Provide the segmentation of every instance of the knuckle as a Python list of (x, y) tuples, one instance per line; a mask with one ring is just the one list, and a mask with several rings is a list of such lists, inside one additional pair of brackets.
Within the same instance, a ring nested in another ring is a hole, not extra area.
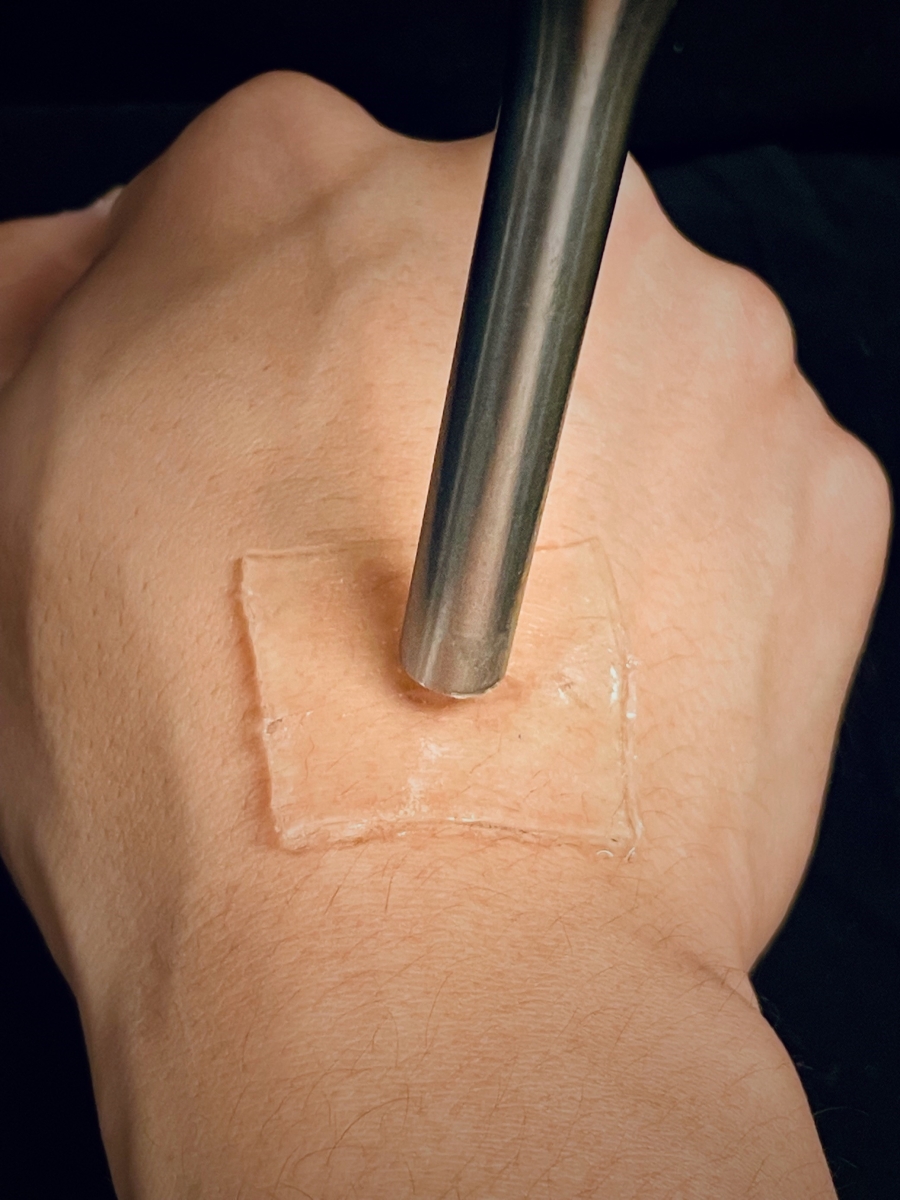
[(354, 101), (324, 83), (304, 75), (281, 71), (260, 76), (237, 88), (202, 113), (149, 172), (143, 195), (158, 204), (175, 206), (190, 225), (192, 213), (201, 236), (279, 215), (287, 219), (321, 198), (339, 190), (359, 172), (361, 166), (396, 141), (398, 137), (380, 125)]
[(859, 499), (863, 508), (883, 527), (890, 522), (892, 505), (891, 486), (884, 466), (870, 448), (848, 431), (841, 429), (842, 441), (842, 454), (848, 486)]
[(246, 178), (248, 164), (256, 168), (269, 162), (283, 181), (288, 177), (292, 188), (302, 190), (336, 182), (364, 155), (395, 137), (373, 119), (359, 104), (330, 86), (307, 75), (283, 71), (264, 74), (235, 89), (209, 110), (207, 136), (227, 150), (222, 164), (238, 177)]
[(832, 538), (840, 539), (861, 569), (871, 568), (871, 572), (880, 575), (892, 525), (892, 495), (888, 476), (881, 462), (868, 446), (829, 418), (831, 427), (826, 436), (828, 445), (818, 451), (818, 500), (822, 528), (829, 531)]
[(758, 276), (743, 268), (731, 267), (731, 286), (734, 292), (734, 301), (738, 324), (738, 344), (744, 355), (751, 359), (756, 370), (767, 376), (782, 378), (796, 369), (796, 351), (793, 327), (785, 307), (775, 292)]

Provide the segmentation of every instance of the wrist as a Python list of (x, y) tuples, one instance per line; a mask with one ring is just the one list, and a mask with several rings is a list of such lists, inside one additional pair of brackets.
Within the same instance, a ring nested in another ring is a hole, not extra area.
[[(547, 1178), (552, 1194), (647, 1198), (691, 1186), (700, 1194), (777, 1196), (789, 1172), (793, 1197), (830, 1195), (828, 1177), (800, 1085), (782, 1048), (741, 988), (682, 951), (635, 902), (622, 865), (588, 861), (576, 851), (463, 837), (442, 843), (375, 843), (314, 856), (274, 856), (278, 869), (266, 879), (252, 871), (223, 889), (217, 910), (196, 926), (189, 952), (164, 982), (141, 993), (155, 1004), (123, 1024), (98, 1072), (104, 1124), (123, 1195), (226, 1194), (240, 1178), (264, 1194), (348, 1195), (364, 1185), (367, 1196), (442, 1195), (454, 1184), (467, 1194), (520, 1195)], [(197, 1126), (195, 1097), (204, 1094), (203, 1129)]]

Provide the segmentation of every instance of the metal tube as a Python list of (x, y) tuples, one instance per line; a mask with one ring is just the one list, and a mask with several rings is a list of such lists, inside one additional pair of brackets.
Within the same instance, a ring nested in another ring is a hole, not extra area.
[(478, 695), (497, 685), (505, 672), (556, 450), (621, 175), (632, 108), (645, 64), (674, 0), (525, 0), (499, 123), (403, 629), (400, 657), (408, 674), (426, 688), (452, 696)]

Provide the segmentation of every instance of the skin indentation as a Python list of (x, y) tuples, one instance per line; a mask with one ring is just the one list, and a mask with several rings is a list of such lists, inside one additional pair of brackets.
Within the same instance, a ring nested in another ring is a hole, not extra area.
[(634, 799), (634, 665), (625, 644), (614, 583), (602, 547), (592, 540), (535, 552), (509, 671), (502, 683), (486, 696), (455, 701), (424, 690), (402, 671), (397, 650), (415, 547), (385, 541), (269, 553), (249, 552), (242, 561), (241, 599), (255, 661), (260, 708), (259, 733), (268, 766), (272, 817), (280, 845), (290, 850), (429, 827), (436, 832), (472, 830), (588, 846), (593, 853), (629, 854), (641, 835)]

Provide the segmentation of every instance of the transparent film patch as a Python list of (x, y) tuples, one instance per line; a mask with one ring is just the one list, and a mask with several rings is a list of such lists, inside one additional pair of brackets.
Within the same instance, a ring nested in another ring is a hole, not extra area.
[(247, 554), (242, 561), (241, 601), (254, 656), (261, 718), (260, 733), (268, 768), (272, 817), (279, 842), (288, 850), (428, 828), (440, 833), (466, 828), (539, 840), (572, 842), (609, 855), (629, 854), (639, 838), (640, 824), (633, 793), (634, 668), (625, 644), (614, 583), (602, 547), (594, 540), (535, 552), (507, 677), (491, 693), (473, 699), (450, 699), (433, 695), (410, 680), (399, 665), (398, 645), (414, 549), (394, 542), (366, 542), (335, 548)]

